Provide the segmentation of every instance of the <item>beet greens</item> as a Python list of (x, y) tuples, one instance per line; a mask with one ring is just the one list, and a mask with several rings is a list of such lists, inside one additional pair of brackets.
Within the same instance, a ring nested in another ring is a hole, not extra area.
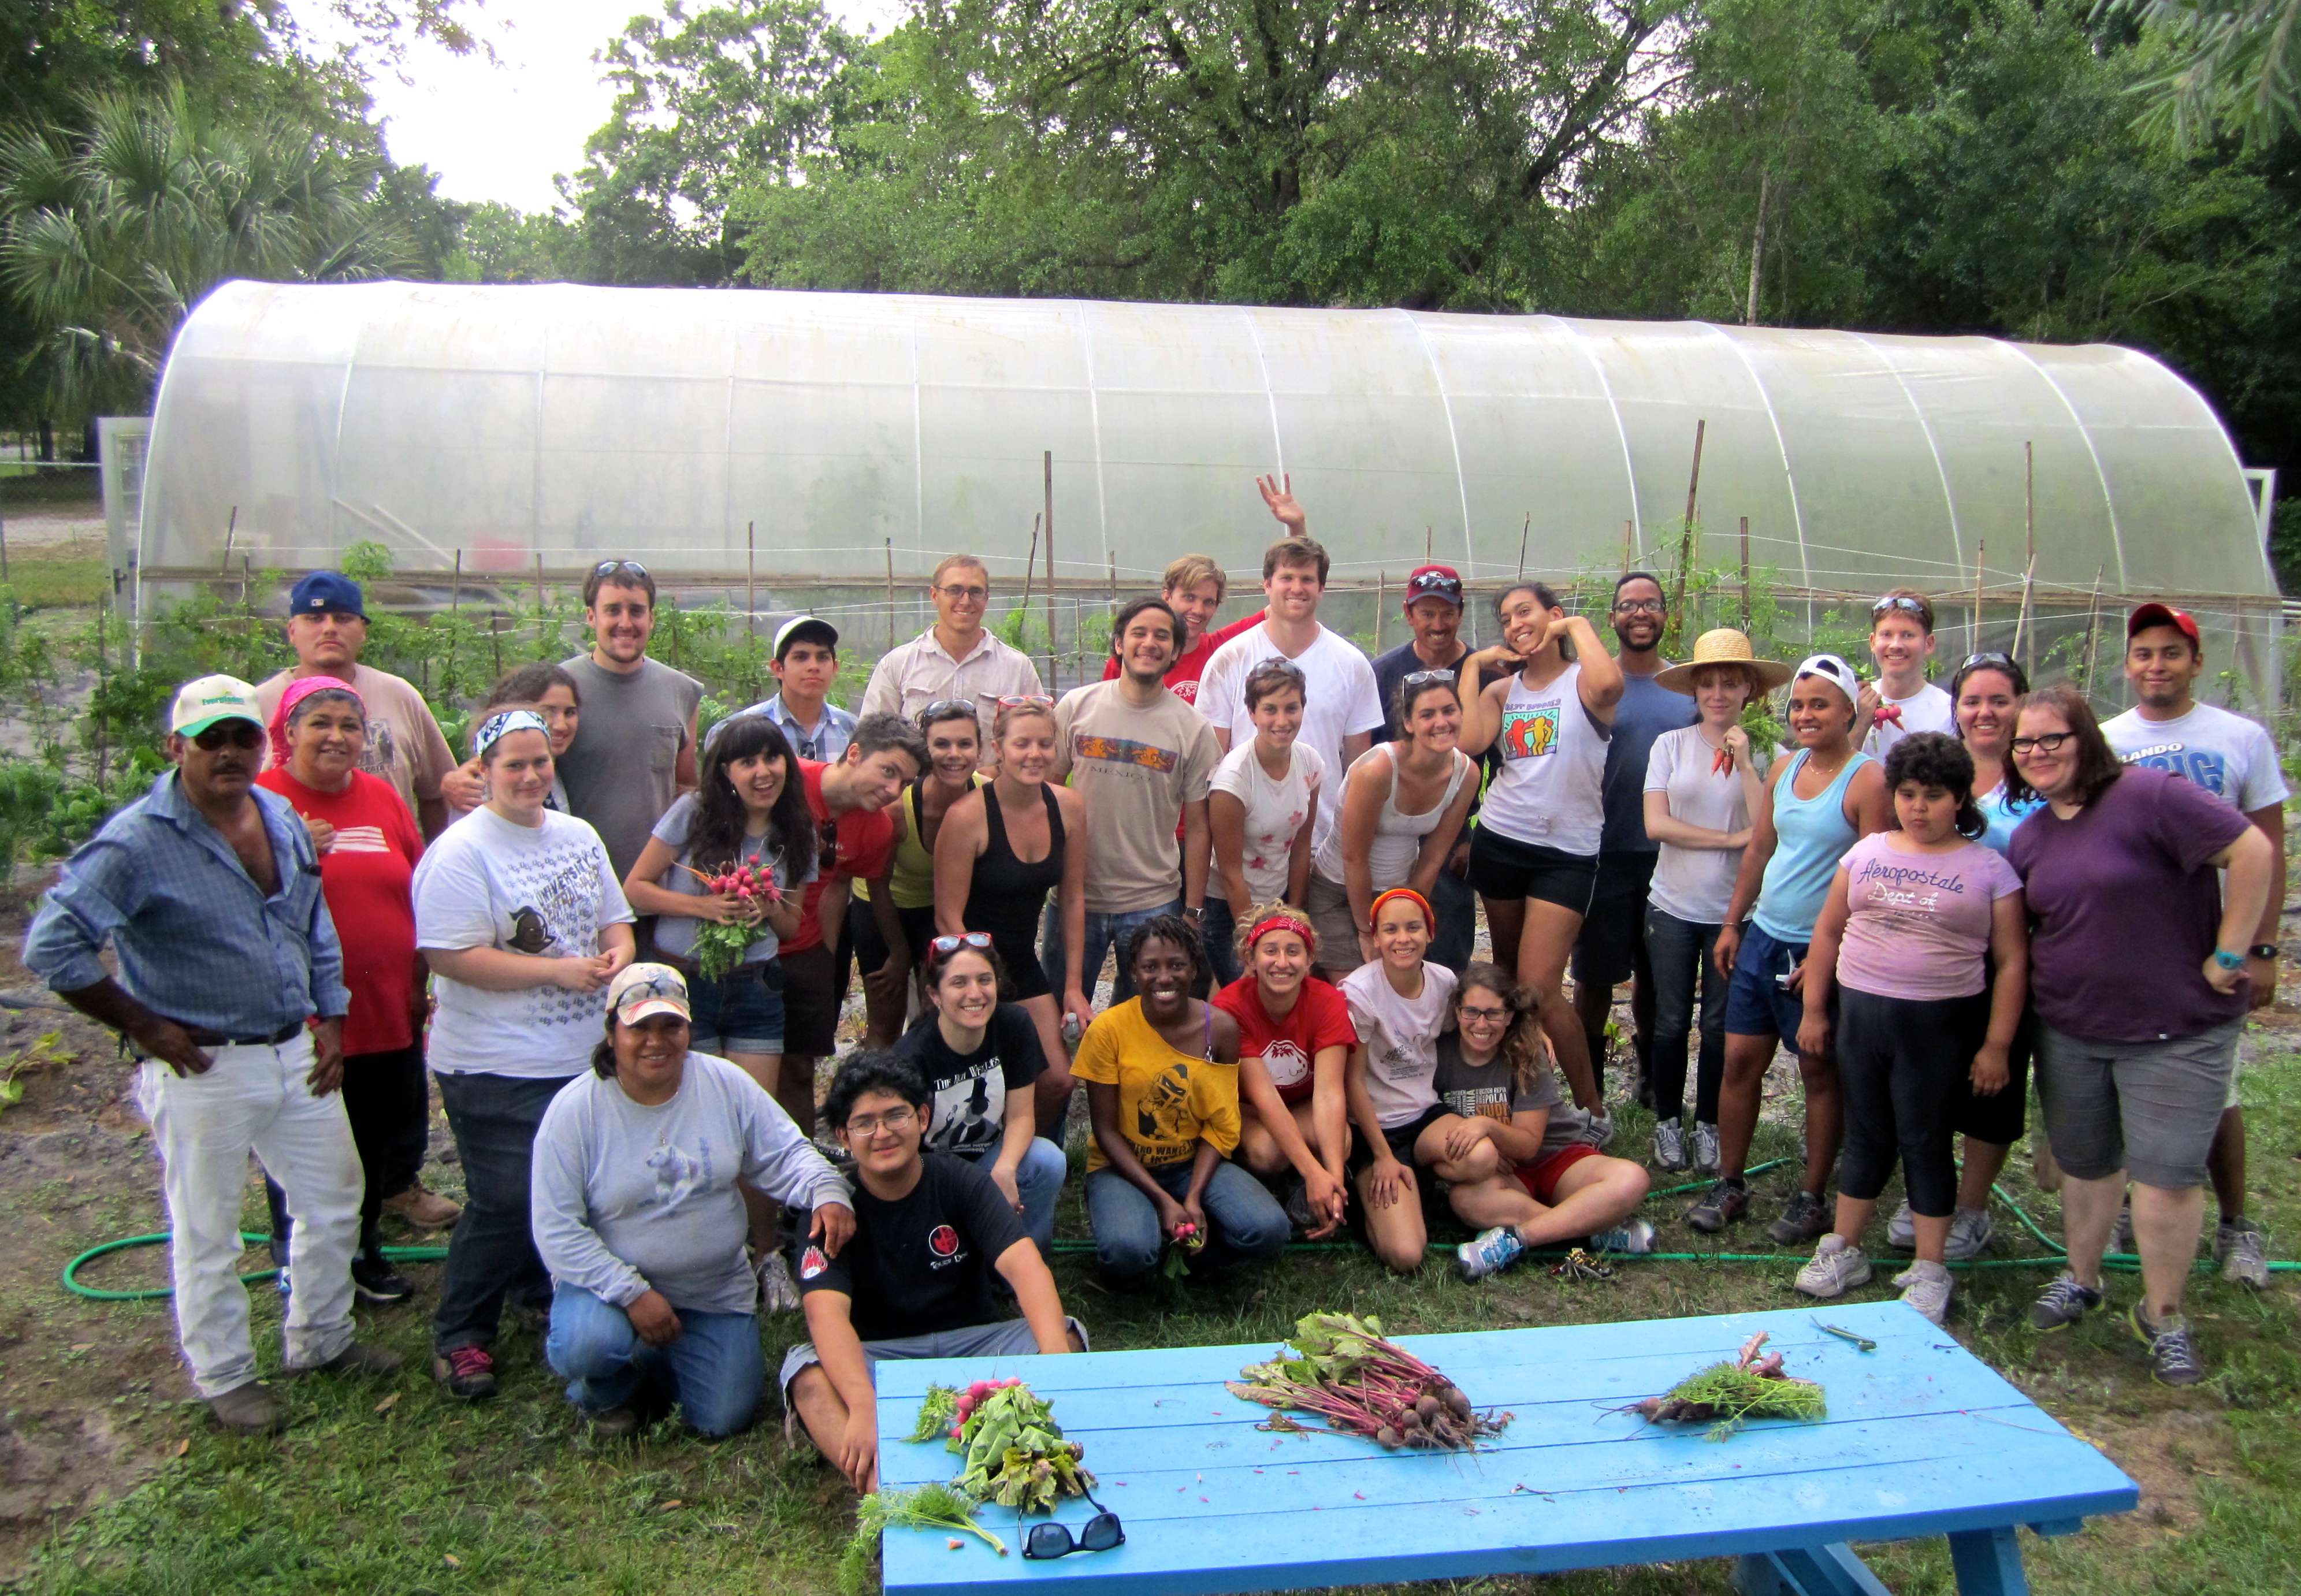
[(1374, 1440), (1387, 1449), (1474, 1450), (1480, 1440), (1499, 1433), (1512, 1416), (1477, 1411), (1454, 1383), (1383, 1335), (1379, 1318), (1320, 1313), (1299, 1320), (1291, 1344), (1296, 1354), (1244, 1368), (1240, 1381), (1226, 1383), (1232, 1395), (1280, 1410), (1312, 1413), (1331, 1421), (1325, 1426), (1305, 1426), (1274, 1419), (1271, 1428), (1321, 1428)]

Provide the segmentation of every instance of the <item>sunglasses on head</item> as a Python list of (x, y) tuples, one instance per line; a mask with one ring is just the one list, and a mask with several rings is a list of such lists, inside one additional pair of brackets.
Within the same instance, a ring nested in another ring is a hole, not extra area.
[(928, 946), (929, 963), (931, 967), (937, 965), (963, 948), (969, 948), (987, 953), (992, 947), (992, 936), (978, 930), (958, 933), (939, 935), (930, 940)]
[(1058, 1558), (1077, 1551), (1098, 1552), (1114, 1549), (1125, 1543), (1125, 1537), (1119, 1518), (1086, 1492), (1088, 1501), (1098, 1509), (1075, 1538), (1067, 1525), (1058, 1523), (1042, 1523), (1031, 1526), (1024, 1538), (1022, 1554), (1025, 1559), (1040, 1560)]
[(971, 719), (977, 717), (977, 711), (972, 699), (937, 699), (926, 705), (921, 714), (921, 725), (930, 724), (946, 717), (956, 718), (962, 714)]
[(1435, 669), (1411, 672), (1402, 679), (1402, 686), (1410, 690), (1418, 689), (1427, 684), (1440, 683), (1451, 686), (1457, 684), (1458, 673), (1454, 669)]
[(633, 560), (605, 560), (595, 566), (592, 573), (595, 577), (603, 578), (622, 572), (628, 572), (644, 580), (649, 578), (649, 573), (644, 565)]
[(1463, 592), (1463, 585), (1459, 578), (1433, 572), (1415, 577), (1409, 584), (1410, 598), (1426, 596), (1437, 596), (1452, 599), (1459, 606)]
[(1992, 651), (1974, 653), (1967, 656), (1957, 668), (1958, 674), (1979, 668), (2012, 669), (2015, 663), (2008, 654)]
[(1874, 618), (1893, 611), (1902, 611), (1923, 618), (1926, 607), (1920, 600), (1904, 596), (1882, 596), (1873, 603), (1871, 612)]
[(1002, 707), (1014, 707), (1031, 706), (1051, 707), (1056, 701), (1052, 696), (1042, 693), (1009, 695), (998, 697), (997, 703)]

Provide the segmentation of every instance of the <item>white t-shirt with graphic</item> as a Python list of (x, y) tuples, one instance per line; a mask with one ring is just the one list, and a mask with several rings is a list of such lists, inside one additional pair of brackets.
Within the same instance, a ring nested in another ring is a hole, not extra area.
[[(1291, 762), (1284, 779), (1274, 781), (1262, 768), (1251, 737), (1223, 757), (1210, 779), (1211, 790), (1229, 793), (1244, 806), (1243, 868), (1255, 903), (1283, 898), (1287, 889), (1292, 848), (1314, 797), (1321, 797), (1327, 771), (1319, 750), (1298, 740), (1290, 747)], [(1209, 882), (1209, 887), (1219, 892), (1219, 882)]]
[(1904, 738), (1915, 732), (1932, 731), (1955, 736), (1954, 706), (1946, 690), (1929, 682), (1909, 698), (1896, 699), (1881, 696), (1881, 705), (1895, 706), (1902, 711), (1899, 722), (1874, 721), (1863, 741), (1862, 751), (1880, 760)]
[(2133, 708), (2104, 723), (2101, 730), (2122, 763), (2162, 768), (2181, 776), (2247, 815), (2282, 803), (2290, 796), (2272, 738), (2257, 723), (2217, 706), (2197, 703), (2183, 716), (2170, 720), (2148, 720)]
[[(1304, 674), (1304, 714), (1297, 744), (1316, 749), (1329, 773), (1343, 770), (1343, 744), (1351, 734), (1380, 732), (1385, 718), (1371, 664), (1361, 649), (1323, 625), (1315, 641), (1292, 661)], [(1244, 702), (1244, 683), (1258, 664), (1281, 655), (1268, 638), (1266, 622), (1231, 639), (1212, 655), (1202, 676), (1196, 706), (1213, 727), (1226, 731), (1234, 748), (1252, 740), (1253, 719)], [(1314, 843), (1322, 840), (1334, 824), (1340, 803), (1323, 803), (1315, 823)]]
[(1401, 996), (1391, 984), (1382, 961), (1360, 965), (1339, 983), (1367, 1056), (1367, 1084), (1380, 1123), (1387, 1130), (1411, 1124), (1440, 1101), (1435, 1084), (1438, 1039), (1449, 1018), (1458, 978), (1446, 966), (1425, 961), (1421, 994), (1411, 999)]
[[(418, 948), (453, 950), (489, 948), (552, 957), (596, 956), (602, 928), (634, 920), (599, 838), (589, 823), (546, 810), (540, 827), (523, 826), (483, 807), (443, 832), (417, 865), (413, 882)], [(526, 1078), (565, 1078), (585, 1071), (602, 1032), (606, 989), (581, 993), (553, 984), (510, 991), (486, 990), (439, 975), (433, 983), (438, 1009), (430, 1032), (426, 1062), (443, 1074), (484, 1073)]]

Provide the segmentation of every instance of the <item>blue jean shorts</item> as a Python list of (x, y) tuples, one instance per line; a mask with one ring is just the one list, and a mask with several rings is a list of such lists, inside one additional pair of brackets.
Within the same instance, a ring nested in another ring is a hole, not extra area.
[(713, 1054), (780, 1055), (784, 1049), (785, 1023), (782, 971), (778, 960), (769, 959), (745, 965), (741, 970), (724, 978), (690, 977), (689, 982), (691, 1015), (690, 1045), (693, 1049)]
[[(1778, 980), (1807, 956), (1808, 945), (1778, 941), (1753, 921), (1747, 925), (1738, 949), (1728, 995), (1724, 1029), (1728, 1034), (1754, 1036), (1775, 1035), (1793, 1047), (1804, 1016), (1803, 996), (1783, 990)], [(1836, 989), (1833, 984), (1830, 1007), (1835, 1010)]]

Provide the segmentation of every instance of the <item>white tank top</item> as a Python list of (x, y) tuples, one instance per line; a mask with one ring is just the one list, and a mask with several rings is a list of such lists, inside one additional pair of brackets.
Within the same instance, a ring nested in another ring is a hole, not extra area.
[[(1381, 743), (1371, 748), (1350, 767), (1351, 772), (1379, 757), (1388, 762), (1389, 781), (1368, 853), (1372, 890), (1378, 893), (1406, 883), (1425, 836), (1437, 825), (1477, 765), (1458, 749), (1452, 751), (1452, 771), (1443, 795), (1434, 807), (1421, 814), (1402, 815), (1397, 806), (1398, 771), (1391, 743)], [(1327, 831), (1313, 857), (1314, 871), (1337, 885), (1345, 882), (1342, 828), (1339, 822)], [(1346, 793), (1347, 781), (1336, 792)]]
[(1488, 787), (1480, 809), (1479, 824), (1513, 840), (1553, 848), (1578, 857), (1598, 854), (1603, 823), (1602, 788), (1611, 728), (1602, 727), (1590, 714), (1579, 696), (1580, 664), (1575, 661), (1540, 691), (1527, 689), (1522, 675), (1512, 677), (1502, 706), (1500, 730), (1494, 746), (1504, 763)]

